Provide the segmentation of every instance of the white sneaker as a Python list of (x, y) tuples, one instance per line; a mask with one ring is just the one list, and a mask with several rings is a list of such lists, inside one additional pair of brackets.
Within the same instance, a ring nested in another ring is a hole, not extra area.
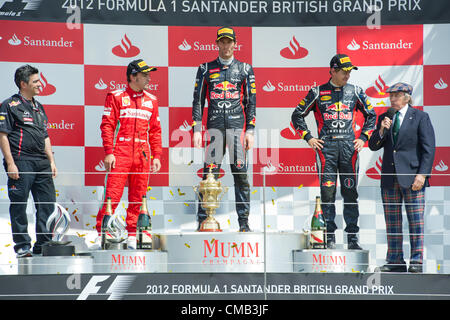
[(131, 250), (135, 250), (136, 248), (136, 237), (134, 236), (128, 236), (127, 243), (127, 248)]

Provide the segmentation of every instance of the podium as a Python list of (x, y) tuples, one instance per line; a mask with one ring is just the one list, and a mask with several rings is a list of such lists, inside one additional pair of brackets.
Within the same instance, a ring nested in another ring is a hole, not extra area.
[(302, 250), (297, 250), (293, 251), (293, 272), (367, 272), (369, 265), (369, 250), (317, 249), (304, 249)]

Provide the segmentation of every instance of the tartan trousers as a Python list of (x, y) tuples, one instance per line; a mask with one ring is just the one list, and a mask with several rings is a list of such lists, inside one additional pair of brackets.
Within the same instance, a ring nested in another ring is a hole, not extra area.
[(403, 255), (402, 208), (402, 202), (405, 206), (409, 227), (409, 234), (411, 250), (410, 257), (410, 262), (423, 263), (424, 224), (425, 192), (425, 187), (418, 191), (414, 191), (410, 188), (403, 188), (398, 184), (397, 179), (394, 179), (394, 188), (382, 188), (381, 190), (386, 226), (388, 248), (386, 258), (387, 262), (393, 264), (405, 264)]

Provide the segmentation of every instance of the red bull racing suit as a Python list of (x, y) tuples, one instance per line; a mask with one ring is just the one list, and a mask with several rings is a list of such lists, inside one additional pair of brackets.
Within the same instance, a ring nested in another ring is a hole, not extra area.
[[(106, 155), (114, 154), (116, 161), (115, 167), (106, 175), (106, 188), (104, 198), (111, 197), (113, 212), (120, 201), (125, 186), (128, 181), (128, 203), (126, 223), (128, 233), (134, 235), (143, 195), (147, 193), (151, 159), (160, 159), (162, 153), (161, 130), (157, 98), (147, 91), (137, 92), (128, 87), (108, 93), (106, 100), (101, 126), (103, 144)], [(97, 231), (101, 233), (101, 224), (106, 208), (105, 202), (97, 214)]]
[[(327, 232), (332, 233), (337, 229), (335, 222), (335, 204), (337, 173), (339, 172), (341, 191), (344, 202), (343, 212), (347, 233), (355, 233), (359, 232), (358, 221), (359, 213), (357, 201), (358, 197), (357, 189), (358, 175), (358, 153), (355, 149), (353, 141), (357, 138), (367, 142), (375, 127), (376, 121), (376, 113), (362, 88), (348, 83), (342, 87), (336, 87), (329, 82), (311, 89), (303, 100), (297, 106), (292, 115), (292, 123), (297, 132), (305, 141), (309, 141), (312, 137), (304, 118), (313, 110), (318, 129), (319, 139), (324, 140), (323, 149), (316, 151), (316, 158), (318, 166), (322, 206), (327, 225)], [(362, 113), (365, 119), (359, 137), (356, 137), (358, 131), (356, 127), (356, 113), (358, 109)]]
[[(235, 59), (228, 65), (221, 64), (219, 57), (216, 60), (200, 65), (198, 69), (194, 91), (192, 115), (194, 132), (202, 131), (202, 119), (205, 101), (208, 100), (207, 130), (208, 138), (206, 144), (206, 150), (203, 179), (210, 170), (206, 167), (213, 162), (216, 166), (213, 171), (217, 179), (227, 144), (229, 149), (230, 166), (233, 174), (235, 189), (236, 210), (240, 221), (248, 220), (250, 207), (250, 188), (247, 176), (247, 161), (246, 152), (243, 145), (243, 138), (246, 132), (253, 132), (255, 124), (256, 88), (253, 69), (249, 64), (241, 62)], [(205, 211), (199, 204), (198, 211), (198, 220), (202, 222), (206, 217)]]

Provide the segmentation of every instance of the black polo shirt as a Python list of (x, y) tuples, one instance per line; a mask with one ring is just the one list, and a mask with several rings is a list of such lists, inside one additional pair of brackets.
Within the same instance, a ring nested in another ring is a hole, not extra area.
[(45, 149), (45, 140), (48, 136), (47, 129), (47, 124), (48, 120), (43, 107), (40, 103), (33, 98), (32, 102), (27, 100), (19, 94), (15, 94), (3, 102), (0, 107), (0, 132), (4, 132), (8, 134), (11, 151), (14, 160), (34, 160), (46, 158)]

